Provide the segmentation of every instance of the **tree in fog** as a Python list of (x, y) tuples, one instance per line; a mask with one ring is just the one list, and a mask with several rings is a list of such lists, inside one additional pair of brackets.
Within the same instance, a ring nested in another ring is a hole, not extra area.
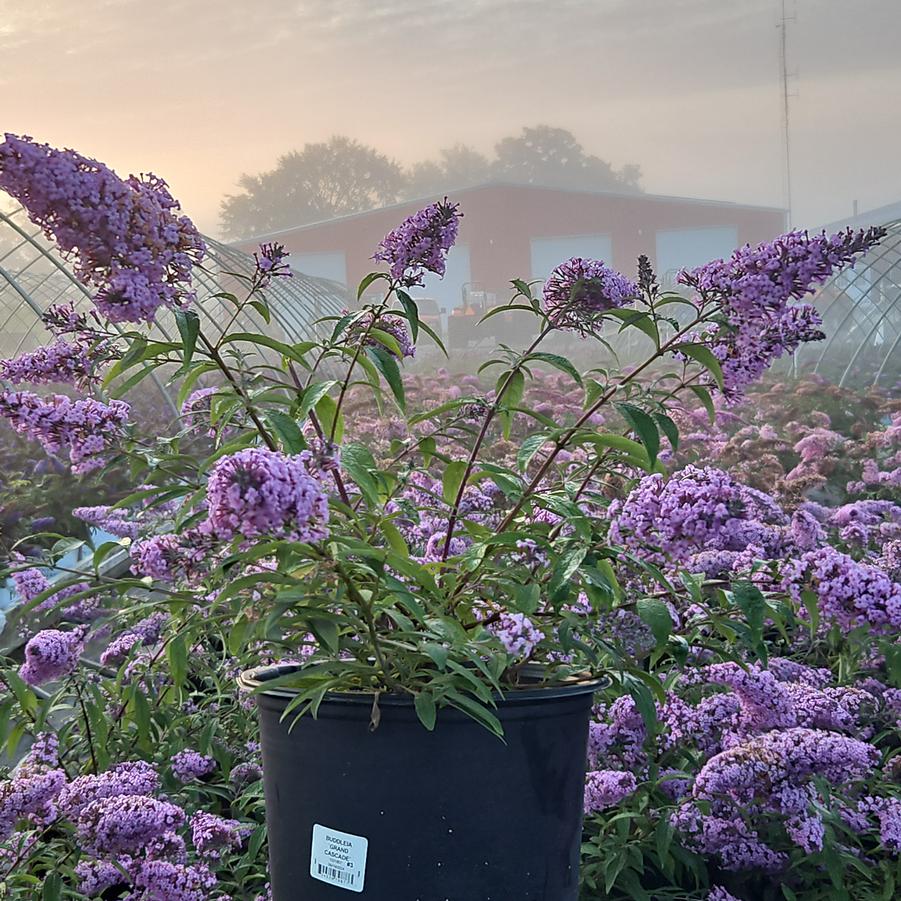
[(413, 165), (408, 172), (407, 197), (422, 197), (444, 191), (475, 185), (489, 180), (493, 173), (493, 163), (485, 156), (467, 145), (459, 143), (440, 151), (439, 159), (422, 161)]
[(566, 188), (619, 191), (640, 191), (640, 166), (629, 164), (616, 171), (607, 161), (587, 152), (569, 130), (543, 125), (533, 127), (525, 127), (519, 136), (503, 138), (495, 147), (494, 175), (499, 178), (523, 183)]
[(397, 201), (404, 187), (406, 178), (400, 166), (376, 149), (344, 136), (336, 136), (324, 143), (308, 143), (299, 151), (293, 151), (280, 157), (274, 169), (255, 175), (243, 174), (239, 181), (240, 193), (226, 197), (221, 204), (222, 229), (226, 236), (233, 238), (276, 230), (366, 210)]
[(437, 159), (420, 161), (406, 170), (376, 149), (339, 135), (324, 143), (307, 143), (302, 150), (283, 155), (272, 170), (256, 175), (243, 175), (238, 183), (242, 192), (226, 197), (221, 206), (222, 230), (228, 238), (244, 237), (375, 208), (406, 198), (424, 198), (487, 182), (493, 179), (564, 188), (619, 191), (640, 191), (640, 168), (632, 164), (616, 170), (606, 161), (587, 152), (570, 131), (543, 125), (524, 128), (519, 135), (507, 137), (496, 144), (493, 160), (467, 145), (459, 143), (440, 151)]

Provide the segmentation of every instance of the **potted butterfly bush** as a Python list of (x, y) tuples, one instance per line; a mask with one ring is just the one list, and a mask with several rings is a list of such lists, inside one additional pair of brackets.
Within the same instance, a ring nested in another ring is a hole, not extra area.
[[(18, 200), (96, 294), (89, 315), (65, 305), (44, 314), (54, 343), (3, 365), (0, 416), (80, 474), (127, 465), (137, 489), (115, 505), (81, 513), (92, 524), (125, 537), (96, 549), (95, 564), (122, 544), (129, 548), (131, 572), (98, 586), (123, 609), (150, 587), (166, 609), (163, 661), (181, 682), (197, 635), (221, 635), (222, 653), (259, 663), (239, 676), (240, 688), (259, 705), (272, 889), (276, 901), (341, 897), (342, 890), (382, 898), (576, 899), (586, 744), (593, 693), (603, 680), (617, 680), (638, 699), (648, 697), (648, 674), (610, 637), (610, 617), (629, 617), (651, 629), (661, 655), (675, 642), (666, 576), (608, 529), (608, 512), (640, 477), (665, 478), (661, 454), (678, 448), (679, 432), (668, 411), (688, 393), (713, 412), (714, 399), (734, 400), (779, 357), (821, 336), (819, 316), (802, 297), (879, 241), (880, 229), (829, 236), (794, 232), (680, 275), (682, 293), (660, 292), (648, 259), (640, 257), (635, 281), (595, 259), (562, 261), (543, 286), (513, 279), (509, 300), (485, 316), (514, 312), (534, 319), (534, 338), (524, 350), (501, 345), (481, 366), (470, 393), (437, 405), (407, 399), (403, 368), (421, 341), (442, 341), (420, 317), (412, 291), (428, 272), (442, 276), (463, 215), (447, 198), (415, 213), (382, 240), (356, 297), (379, 299), (320, 322), (307, 340), (288, 344), (270, 333), (267, 287), (292, 274), (283, 247), (261, 246), (252, 275), (231, 274), (242, 290), (218, 295), (235, 313), (214, 335), (197, 312), (190, 277), (204, 262), (204, 242), (159, 178), (123, 179), (93, 160), (8, 134), (0, 149), (0, 187)], [(91, 623), (39, 632), (26, 644), (22, 680), (36, 686), (69, 673), (91, 634)], [(148, 440), (135, 430), (124, 395), (151, 371), (164, 376), (183, 409), (170, 434)], [(564, 408), (530, 409), (527, 388), (537, 371), (551, 369), (570, 379), (575, 403)], [(63, 597), (40, 584), (31, 605), (85, 603), (99, 588), (78, 583)], [(374, 448), (360, 422), (374, 410), (399, 427)], [(567, 333), (582, 338), (575, 361), (554, 351)], [(70, 383), (75, 394), (35, 393), (23, 384)], [(162, 312), (175, 317), (178, 337), (150, 331)], [(237, 331), (234, 322), (252, 312), (260, 331)], [(624, 560), (644, 578), (619, 581)], [(629, 366), (616, 359), (628, 338)]]

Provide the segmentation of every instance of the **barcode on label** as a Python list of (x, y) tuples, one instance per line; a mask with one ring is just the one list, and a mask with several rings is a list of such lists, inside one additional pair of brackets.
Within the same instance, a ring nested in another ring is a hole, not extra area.
[(319, 875), (324, 876), (341, 884), (346, 884), (351, 885), (355, 878), (355, 874), (344, 872), (335, 868), (326, 866), (322, 864), (317, 864), (318, 871)]
[(310, 867), (311, 878), (357, 893), (362, 892), (364, 887), (368, 839), (362, 836), (354, 835), (314, 823), (313, 828)]

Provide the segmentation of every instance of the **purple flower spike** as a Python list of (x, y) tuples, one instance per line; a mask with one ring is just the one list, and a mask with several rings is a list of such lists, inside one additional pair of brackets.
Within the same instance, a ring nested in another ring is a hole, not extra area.
[(20, 676), (26, 682), (32, 685), (38, 685), (57, 679), (74, 671), (83, 649), (86, 627), (80, 627), (68, 632), (52, 629), (39, 632), (25, 646), (25, 662), (20, 670)]
[(426, 271), (444, 276), (446, 268), (446, 256), (456, 240), (461, 216), (458, 204), (449, 202), (446, 197), (442, 202), (433, 203), (409, 217), (399, 226), (383, 238), (372, 259), (389, 264), (391, 278), (398, 284), (405, 287), (424, 284), (423, 279)]
[(638, 292), (636, 285), (601, 261), (574, 257), (555, 268), (544, 285), (543, 294), (546, 312), (551, 323), (558, 328), (572, 330), (582, 334), (590, 333), (597, 323), (598, 317), (608, 310), (624, 306), (633, 300)]
[(200, 263), (205, 255), (205, 244), (189, 218), (177, 215), (179, 207), (164, 181), (152, 175), (122, 179), (106, 166), (70, 150), (60, 150), (8, 133), (0, 147), (0, 187), (20, 202), (31, 218), (75, 265), (77, 277), (99, 289), (95, 299), (98, 310), (112, 322), (151, 321), (160, 306), (182, 306), (194, 296), (191, 286), (192, 266)]

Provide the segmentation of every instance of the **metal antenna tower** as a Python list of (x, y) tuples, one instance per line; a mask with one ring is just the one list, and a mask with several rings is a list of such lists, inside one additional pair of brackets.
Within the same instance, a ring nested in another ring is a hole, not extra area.
[(791, 167), (790, 122), (789, 81), (790, 75), (788, 69), (787, 36), (788, 23), (795, 20), (794, 16), (788, 16), (786, 9), (786, 0), (781, 0), (781, 13), (778, 26), (780, 33), (780, 54), (782, 89), (782, 108), (784, 151), (784, 164), (788, 225), (792, 225), (792, 190)]

